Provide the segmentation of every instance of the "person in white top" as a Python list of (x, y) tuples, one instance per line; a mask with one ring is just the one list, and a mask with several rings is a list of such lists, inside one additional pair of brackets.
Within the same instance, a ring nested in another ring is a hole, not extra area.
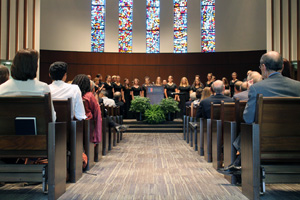
[(115, 101), (113, 99), (109, 99), (107, 96), (107, 92), (102, 90), (100, 93), (99, 97), (102, 98), (104, 106), (111, 106), (116, 107)]
[[(25, 49), (17, 52), (13, 60), (13, 63), (11, 67), (11, 74), (12, 78), (1, 85), (0, 86), (0, 96), (12, 96), (16, 95), (21, 96), (43, 96), (47, 93), (50, 93), (50, 88), (46, 83), (36, 80), (36, 75), (38, 64), (38, 52), (34, 50), (30, 49)], [(53, 123), (56, 119), (56, 114), (54, 110), (53, 103), (52, 106), (52, 117)]]
[(69, 84), (65, 83), (65, 82), (67, 78), (67, 63), (63, 62), (54, 62), (54, 63), (50, 65), (49, 72), (50, 78), (51, 78), (53, 82), (49, 85), (51, 92), (52, 98), (55, 99), (60, 100), (65, 99), (72, 98), (72, 103), (71, 118), (73, 119), (75, 115), (75, 119), (81, 120), (86, 119), (85, 111), (83, 103), (82, 98), (81, 92), (78, 86), (78, 85)]

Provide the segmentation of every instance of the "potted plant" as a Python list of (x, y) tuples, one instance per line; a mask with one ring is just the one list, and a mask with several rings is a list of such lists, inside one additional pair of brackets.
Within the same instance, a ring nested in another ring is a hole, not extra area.
[(181, 110), (178, 108), (178, 104), (180, 104), (172, 98), (168, 97), (170, 98), (162, 99), (160, 103), (161, 108), (165, 114), (167, 121), (173, 121), (175, 117), (175, 112), (179, 112)]
[(165, 121), (165, 114), (161, 108), (161, 106), (159, 105), (151, 105), (150, 108), (145, 111), (145, 121), (148, 123), (152, 124), (156, 124), (161, 123)]
[(134, 100), (131, 101), (130, 111), (135, 112), (136, 114), (136, 118), (138, 121), (142, 121), (143, 119), (143, 115), (148, 108), (150, 108), (150, 99), (145, 97), (136, 96), (135, 95)]

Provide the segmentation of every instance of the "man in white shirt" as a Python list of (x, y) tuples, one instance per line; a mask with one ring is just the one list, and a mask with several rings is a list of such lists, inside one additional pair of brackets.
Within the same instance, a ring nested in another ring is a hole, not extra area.
[(63, 62), (54, 62), (54, 63), (50, 65), (49, 72), (50, 78), (54, 81), (49, 86), (51, 91), (52, 99), (60, 100), (65, 99), (72, 98), (72, 103), (71, 118), (73, 119), (75, 115), (75, 119), (81, 120), (86, 119), (85, 111), (83, 103), (81, 91), (77, 85), (74, 85), (65, 83), (67, 76), (67, 63)]
[(107, 92), (105, 91), (101, 91), (99, 96), (100, 96), (101, 99), (102, 97), (103, 103), (105, 106), (111, 106), (116, 107), (115, 101), (113, 99), (109, 99), (107, 96)]

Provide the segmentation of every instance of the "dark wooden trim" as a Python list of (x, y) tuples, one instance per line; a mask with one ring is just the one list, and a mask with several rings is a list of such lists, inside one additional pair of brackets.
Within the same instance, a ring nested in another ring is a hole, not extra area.
[(35, 49), (35, 25), (36, 19), (35, 21), (36, 13), (35, 11), (36, 7), (36, 0), (33, 0), (33, 28), (32, 32), (33, 30), (32, 41), (32, 49)]
[(272, 39), (271, 44), (271, 49), (273, 52), (274, 48), (274, 0), (271, 0), (271, 38), (272, 36), (271, 41)]
[(26, 48), (27, 46), (27, 10), (28, 12), (27, 7), (28, 5), (27, 0), (24, 0), (24, 18), (23, 16), (24, 20), (24, 24), (23, 37), (23, 48)]
[(10, 0), (7, 0), (7, 47), (6, 52), (7, 50), (6, 59), (7, 60), (9, 60), (9, 53), (10, 47), (9, 42), (10, 44), (9, 40), (10, 42)]
[[(2, 28), (1, 30), (2, 24), (1, 23), (2, 19), (1, 15), (2, 16), (0, 13), (0, 59), (1, 59), (1, 36)], [(0, 12), (2, 11), (2, 1), (0, 1)]]
[(282, 56), (283, 52), (283, 0), (280, 0), (280, 53)]
[(299, 74), (300, 70), (300, 34), (299, 36), (300, 32), (299, 30), (300, 26), (300, 22), (299, 17), (300, 19), (299, 6), (299, 1), (297, 1), (297, 80), (299, 80), (300, 82), (300, 72)]
[(289, 61), (291, 61), (291, 52), (292, 54), (291, 45), (291, 27), (292, 29), (291, 24), (291, 0), (288, 0), (288, 40), (289, 50), (288, 48), (289, 56)]
[(18, 51), (18, 47), (19, 39), (18, 41), (19, 37), (19, 0), (16, 0), (16, 31), (15, 35), (16, 33), (15, 38), (16, 36), (15, 43), (15, 50), (16, 52)]

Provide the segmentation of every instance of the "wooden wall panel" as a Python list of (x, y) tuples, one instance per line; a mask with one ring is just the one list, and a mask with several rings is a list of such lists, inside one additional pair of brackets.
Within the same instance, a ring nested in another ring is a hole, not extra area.
[(212, 72), (219, 80), (224, 76), (230, 79), (232, 72), (237, 72), (241, 80), (246, 77), (246, 72), (250, 69), (259, 71), (259, 61), (261, 56), (265, 51), (230, 52), (204, 53), (196, 53), (178, 54), (166, 53), (156, 54), (134, 53), (130, 54), (110, 53), (75, 52), (74, 52), (41, 50), (40, 61), (40, 80), (48, 83), (52, 82), (48, 76), (50, 64), (56, 61), (63, 61), (68, 63), (68, 80), (72, 80), (78, 73), (90, 74), (94, 78), (96, 74), (101, 73), (104, 79), (107, 74), (112, 75), (120, 74), (122, 82), (125, 77), (130, 79), (131, 82), (135, 78), (140, 79), (140, 83), (144, 83), (144, 76), (150, 76), (151, 82), (155, 82), (156, 77), (160, 75), (162, 79), (167, 79), (169, 75), (173, 75), (175, 84), (179, 84), (181, 78), (184, 76), (188, 77), (190, 83), (192, 83), (196, 74), (200, 75), (202, 82), (206, 81), (207, 73)]

